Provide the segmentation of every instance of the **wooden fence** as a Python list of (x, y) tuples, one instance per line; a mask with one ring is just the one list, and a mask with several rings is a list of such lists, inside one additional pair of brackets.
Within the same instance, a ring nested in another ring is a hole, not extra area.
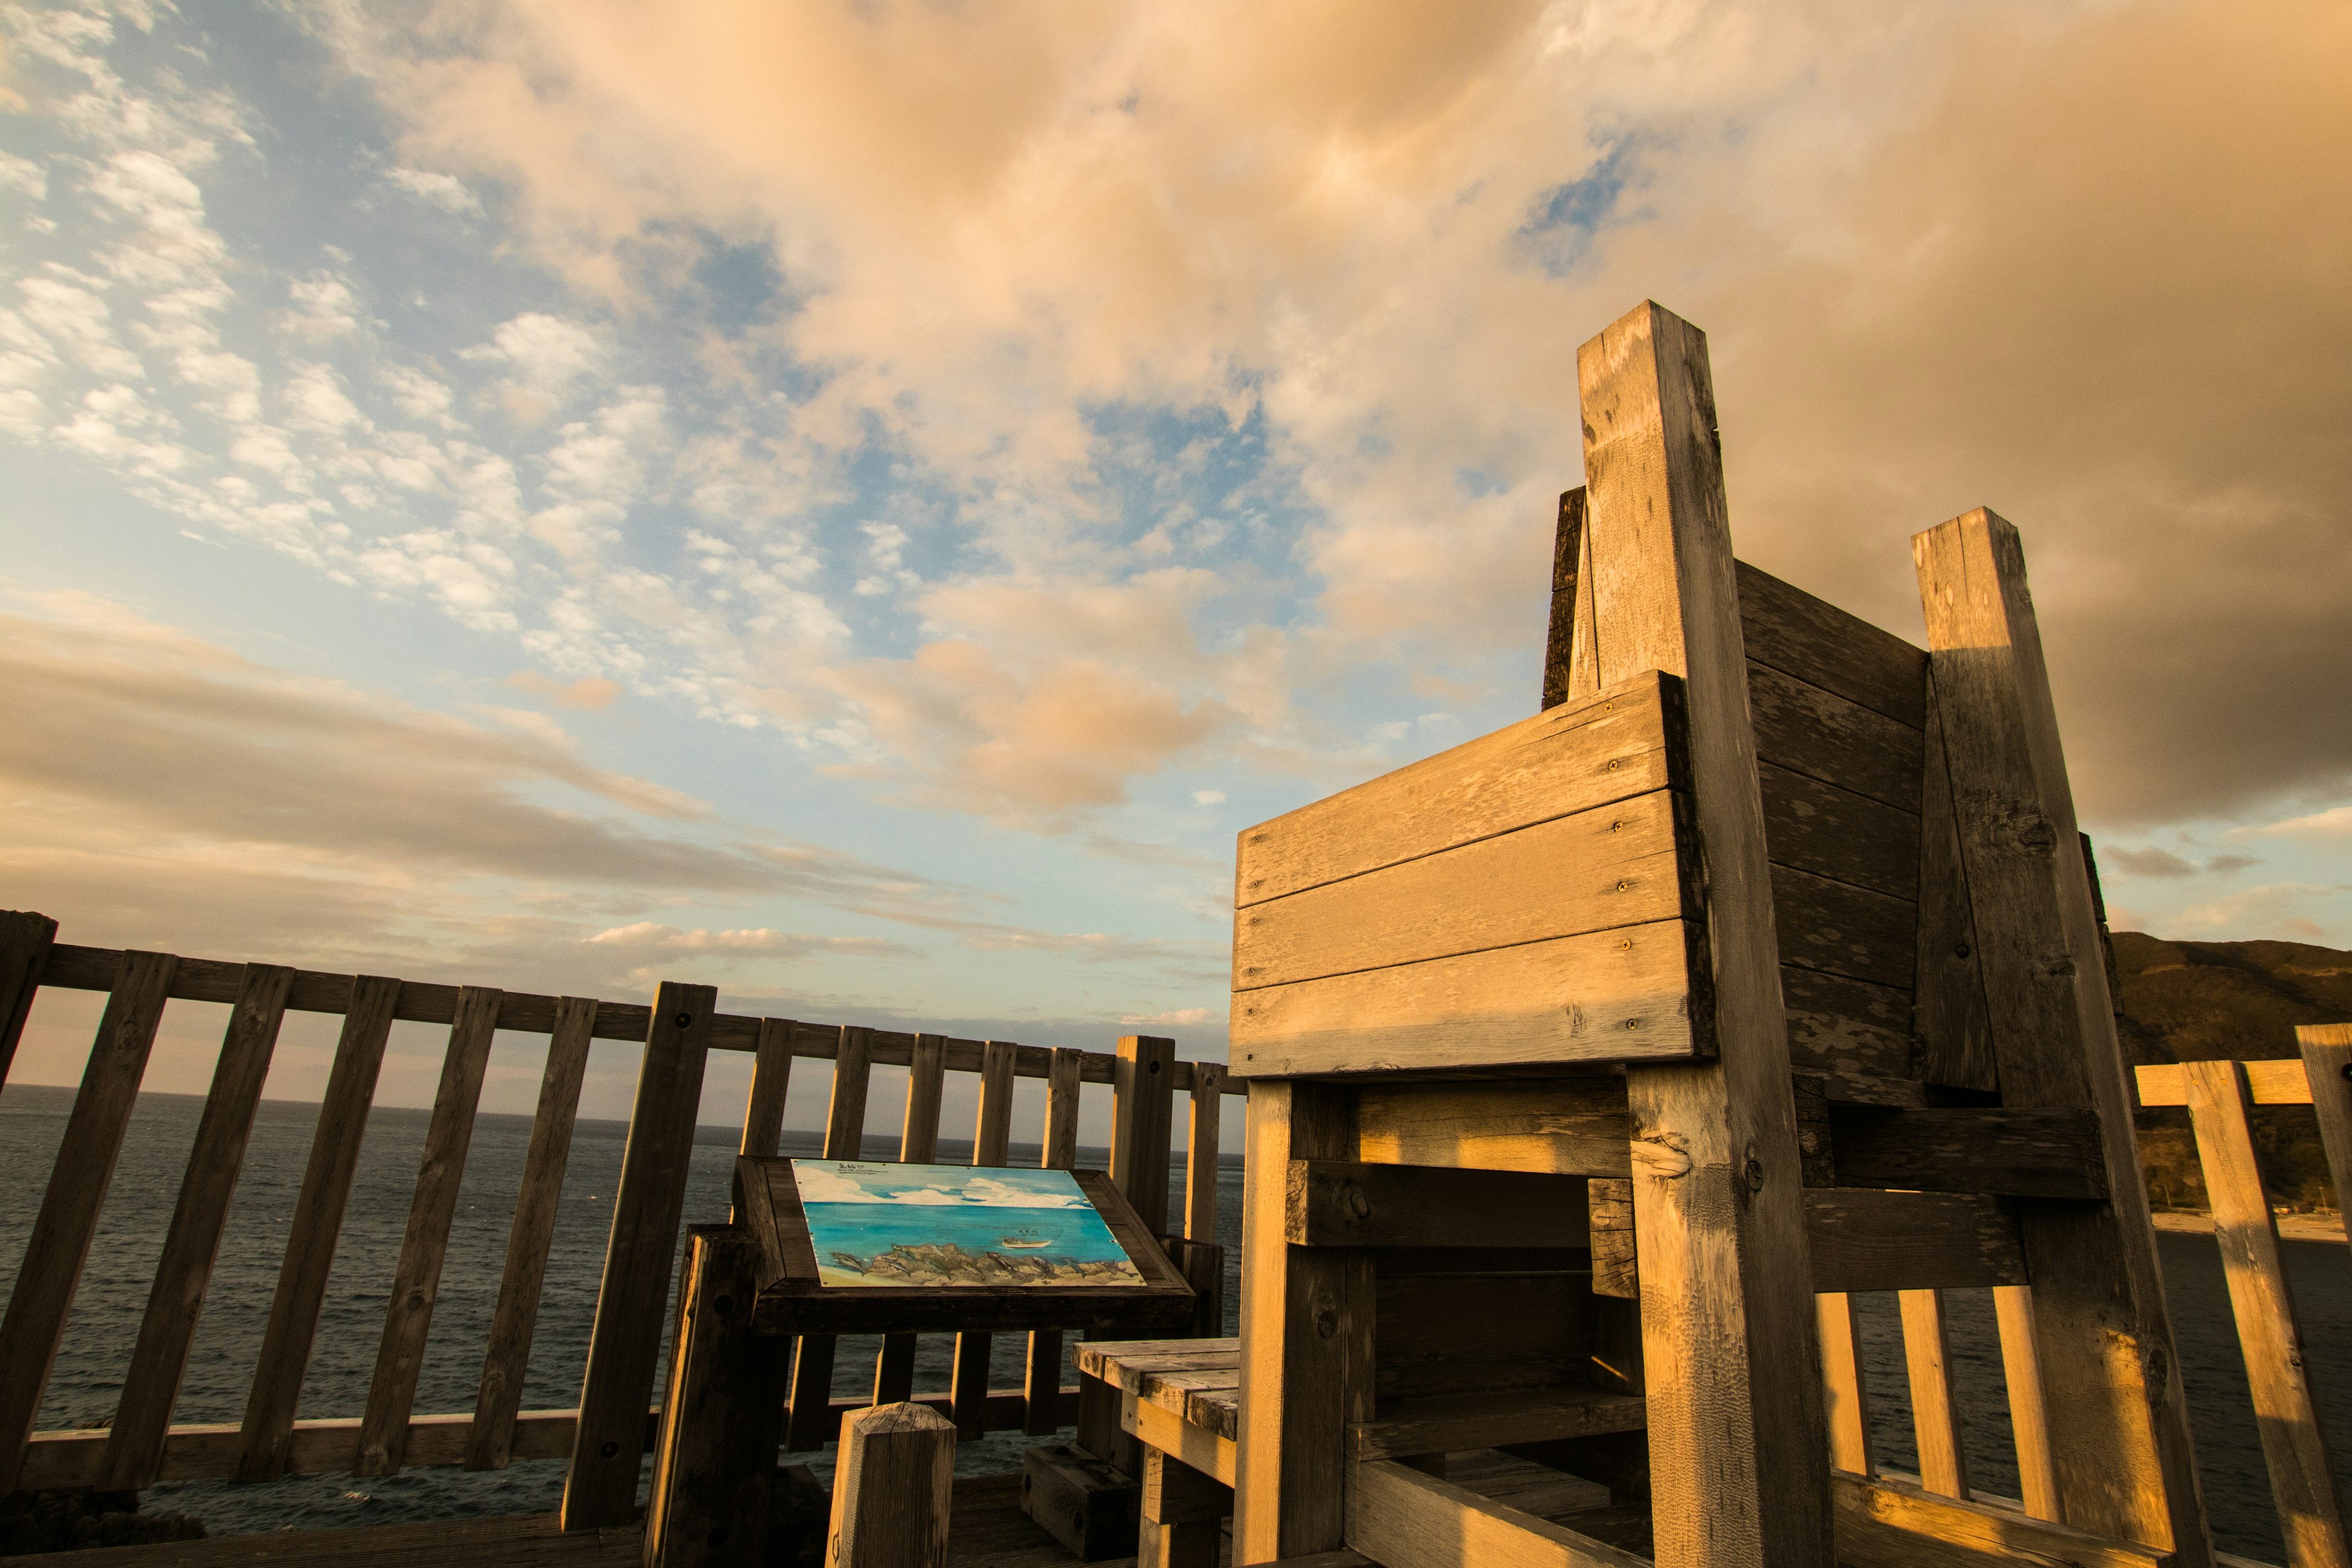
[[(0, 912), (0, 1082), (4, 1082), (37, 991), (43, 986), (107, 993), (106, 1005), (0, 1331), (0, 1489), (89, 1485), (133, 1489), (163, 1480), (226, 1478), (253, 1482), (318, 1470), (383, 1477), (417, 1465), (498, 1469), (517, 1459), (571, 1457), (563, 1512), (567, 1529), (624, 1523), (635, 1515), (707, 1057), (713, 1048), (755, 1054), (742, 1152), (776, 1152), (795, 1058), (832, 1063), (824, 1154), (866, 1158), (869, 1070), (878, 1064), (910, 1069), (899, 1160), (934, 1159), (947, 1072), (980, 1075), (973, 1164), (1007, 1163), (1016, 1079), (1047, 1081), (1043, 1163), (1074, 1164), (1083, 1085), (1112, 1086), (1111, 1175), (1147, 1223), (1171, 1235), (1181, 1268), (1213, 1295), (1219, 1105), (1244, 1089), (1216, 1064), (1178, 1061), (1167, 1038), (1129, 1037), (1110, 1054), (719, 1013), (714, 986), (663, 983), (651, 1006), (62, 944), (45, 915)], [(34, 1431), (154, 1039), (171, 1000), (230, 1005), (232, 1012), (113, 1420), (107, 1430)], [(172, 1418), (279, 1028), (289, 1010), (343, 1018), (242, 1423), (173, 1425)], [(299, 1420), (296, 1411), (393, 1022), (446, 1024), (450, 1031), (363, 1415)], [(496, 1031), (547, 1036), (546, 1061), (473, 1411), (416, 1414), (418, 1380), (492, 1039)], [(644, 1045), (580, 1400), (573, 1410), (521, 1410), (520, 1401), (589, 1047), (596, 1038)], [(987, 1335), (958, 1335), (951, 1390), (932, 1397), (968, 1438), (993, 1429), (1048, 1433), (1076, 1419), (1076, 1389), (1061, 1387), (1059, 1335), (1034, 1334), (1023, 1387), (989, 1390)], [(797, 1347), (787, 1440), (796, 1449), (822, 1447), (857, 1401), (831, 1398), (834, 1342), (810, 1338)], [(915, 1336), (890, 1335), (879, 1355), (875, 1398), (910, 1395)], [(1169, 1226), (1171, 1129), (1180, 1093), (1191, 1123), (1179, 1224)]]

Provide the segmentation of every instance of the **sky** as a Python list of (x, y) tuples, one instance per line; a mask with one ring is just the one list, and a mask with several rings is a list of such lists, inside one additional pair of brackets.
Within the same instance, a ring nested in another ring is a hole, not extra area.
[[(2352, 943), (2352, 11), (2331, 0), (1916, 0), (1916, 4), (970, 5), (299, 0), (0, 7), (0, 876), (73, 942), (628, 998), (667, 978), (717, 983), (729, 1009), (1100, 1049), (1138, 1030), (1223, 1057), (1235, 832), (1535, 710), (1555, 497), (1580, 479), (1574, 348), (1645, 297), (1709, 331), (1736, 542), (1746, 559), (1919, 640), (1908, 535), (1981, 503), (2023, 530), (2076, 791), (2117, 925), (2176, 938)], [(71, 1082), (96, 999), (45, 997), (15, 1077)], [(175, 1006), (147, 1087), (202, 1089), (218, 1010)], [(332, 1032), (298, 1019), (268, 1092), (314, 1097)], [(383, 1097), (429, 1102), (439, 1041), (403, 1026)], [(527, 1110), (537, 1072), (522, 1042), (501, 1047), (485, 1105)], [(634, 1058), (600, 1046), (583, 1108), (623, 1113)], [(739, 1117), (744, 1063), (714, 1065), (705, 1119)]]

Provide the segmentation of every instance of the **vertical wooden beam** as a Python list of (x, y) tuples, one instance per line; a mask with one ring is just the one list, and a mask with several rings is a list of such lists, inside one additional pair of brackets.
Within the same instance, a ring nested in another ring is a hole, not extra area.
[[(1049, 1063), (1047, 1100), (1041, 1142), (1041, 1168), (1067, 1169), (1075, 1166), (1083, 1051), (1070, 1047), (1055, 1047)], [(1024, 1385), (1024, 1434), (1034, 1436), (1048, 1436), (1060, 1429), (1064, 1338), (1060, 1329), (1033, 1331), (1028, 1341)]]
[(577, 1436), (560, 1512), (565, 1531), (627, 1524), (635, 1520), (650, 1404), (680, 1226), (716, 995), (715, 987), (663, 983), (657, 989), (625, 1152), (582, 1391)]
[(245, 967), (156, 1273), (105, 1452), (102, 1486), (107, 1489), (142, 1490), (160, 1478), (163, 1447), (225, 1228), (225, 1223), (294, 978), (292, 968), (251, 963)]
[(2352, 1568), (2341, 1504), (2318, 1412), (2307, 1383), (2305, 1352), (2292, 1292), (2280, 1257), (2275, 1224), (2256, 1161), (2247, 1114), (2250, 1098), (2242, 1066), (2228, 1059), (2182, 1063), (2188, 1100), (2271, 1482), (2291, 1568)]
[(396, 979), (362, 975), (354, 978), (308, 1157), (242, 1426), (235, 1479), (241, 1482), (274, 1480), (285, 1473), (290, 1437), (334, 1254), (401, 986)]
[[(976, 1113), (972, 1162), (975, 1167), (1004, 1166), (1008, 1163), (1017, 1046), (1011, 1042), (988, 1041), (983, 1047), (981, 1093)], [(951, 1378), (950, 1402), (958, 1441), (971, 1441), (982, 1436), (993, 1338), (986, 1332), (959, 1332), (956, 1337)]]
[(1232, 1512), (1232, 1489), (1155, 1449), (1145, 1450), (1139, 1500), (1141, 1518), (1137, 1568), (1220, 1568), (1223, 1520)]
[(1587, 492), (1583, 486), (1561, 493), (1556, 526), (1549, 616), (1539, 711), (1567, 701), (1571, 694), (1571, 675), (1578, 611), (1585, 605), (1578, 592), (1586, 557), (1585, 531)]
[(944, 1568), (947, 1559), (955, 1435), (951, 1425), (927, 1405), (899, 1404), (855, 1412), (844, 1419), (835, 1477), (830, 1529), (824, 1560), (829, 1568)]
[(596, 1001), (591, 998), (559, 998), (485, 1358), (465, 1462), (468, 1470), (503, 1469), (509, 1460), (515, 1418), (520, 1409), (582, 1086), (589, 1056)]
[(1194, 1061), (1190, 1096), (1186, 1173), (1184, 1237), (1211, 1246), (1216, 1244), (1222, 1109), (1226, 1069), (1219, 1063)]
[(740, 1154), (771, 1158), (777, 1155), (793, 1065), (793, 1037), (797, 1025), (792, 1020), (769, 1017), (760, 1019), (752, 1081), (748, 1094)]
[(178, 961), (172, 955), (127, 950), (122, 956), (17, 1276), (5, 1320), (0, 1320), (0, 1496), (16, 1489), (39, 1406), (93, 1240)]
[[(1987, 1090), (2000, 1088), (1983, 982), (1948, 771), (1939, 763), (1922, 768), (1918, 908), (1913, 1029), (1920, 1051), (1914, 1069), (1923, 1082)], [(1926, 755), (1933, 761), (1943, 756), (1942, 727), (1932, 673), (1927, 679)]]
[(1832, 1468), (1867, 1477), (1876, 1473), (1871, 1456), (1867, 1394), (1860, 1363), (1858, 1319), (1852, 1296), (1843, 1292), (1820, 1294), (1816, 1301), (1824, 1379), (1825, 1406)]
[[(912, 1048), (899, 1152), (901, 1163), (929, 1163), (935, 1162), (944, 1079), (944, 1037), (919, 1032)], [(887, 1334), (877, 1356), (873, 1404), (882, 1405), (905, 1402), (911, 1397), (919, 1335), (909, 1332)]]
[(1738, 597), (1709, 365), (1703, 333), (1647, 301), (1579, 349), (1597, 679), (1602, 686), (1655, 668), (1682, 677), (1688, 711), (1691, 795), (1706, 876), (1705, 910), (1713, 1059), (1628, 1068), (1627, 1080), (1636, 1159), (1633, 1189), (1645, 1364), (1652, 1474), (1659, 1568), (1829, 1568), (1832, 1557), (1822, 1398), (1783, 1003)]
[(1266, 1563), (1343, 1547), (1348, 1427), (1371, 1415), (1373, 1276), (1370, 1255), (1361, 1249), (1289, 1246), (1285, 1228), (1288, 1172), (1293, 1159), (1354, 1159), (1351, 1091), (1339, 1086), (1300, 1080), (1254, 1080), (1247, 1096), (1241, 1317), (1241, 1384), (1233, 1555), (1236, 1562)]
[(760, 1252), (749, 1233), (729, 1226), (691, 1226), (677, 1324), (646, 1512), (643, 1560), (648, 1568), (717, 1568), (765, 1562), (770, 1498), (782, 1405), (782, 1379), (790, 1341), (751, 1333), (751, 1317), (759, 1289)]
[(0, 911), (0, 1084), (5, 1083), (54, 940), (58, 922), (45, 915), (30, 911)]
[(1950, 1384), (1948, 1341), (1940, 1292), (1934, 1289), (1909, 1289), (1897, 1292), (1922, 1485), (1931, 1491), (1964, 1501), (1969, 1494), (1961, 1423)]
[[(839, 1031), (827, 1116), (823, 1157), (831, 1160), (861, 1159), (871, 1064), (871, 1029), (845, 1026)], [(803, 1335), (796, 1341), (790, 1377), (790, 1392), (785, 1447), (793, 1451), (819, 1450), (836, 1435), (831, 1417), (831, 1387), (836, 1341), (831, 1335)]]
[(2030, 1517), (2056, 1522), (2060, 1516), (2059, 1493), (2039, 1359), (2039, 1345), (2031, 1286), (2006, 1286), (1992, 1288), (2023, 1505)]
[(1166, 1037), (1123, 1037), (1117, 1047), (1109, 1175), (1154, 1237), (1168, 1233), (1174, 1041)]
[[(2297, 1026), (2296, 1035), (2305, 1066), (2306, 1077), (2340, 1216), (2352, 1211), (2352, 1023)], [(2347, 1221), (2347, 1240), (2352, 1240), (2352, 1221)]]
[(2100, 1121), (2111, 1198), (2105, 1204), (2021, 1203), (2019, 1206), (2049, 1406), (2062, 1416), (2052, 1435), (2063, 1523), (2178, 1553), (2181, 1568), (2209, 1568), (2212, 1559), (2176, 1352), (2158, 1273), (2098, 932), (2041, 643), (2016, 529), (1982, 509), (1914, 537), (1943, 746), (1926, 764), (1948, 769), (2002, 1100), (2014, 1108), (2090, 1109)]

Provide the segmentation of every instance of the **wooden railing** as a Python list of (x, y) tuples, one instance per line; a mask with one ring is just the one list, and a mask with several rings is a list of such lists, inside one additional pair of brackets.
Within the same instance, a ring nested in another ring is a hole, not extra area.
[[(107, 1003), (0, 1331), (0, 1489), (81, 1485), (132, 1489), (162, 1480), (226, 1478), (254, 1481), (315, 1470), (386, 1476), (408, 1467), (460, 1464), (478, 1470), (569, 1454), (566, 1528), (625, 1522), (635, 1513), (708, 1053), (715, 1047), (755, 1054), (742, 1151), (776, 1152), (795, 1058), (832, 1063), (824, 1149), (829, 1158), (862, 1158), (870, 1068), (889, 1064), (910, 1069), (898, 1159), (935, 1158), (946, 1072), (973, 1072), (981, 1079), (973, 1164), (1006, 1163), (1016, 1079), (1047, 1081), (1043, 1163), (1075, 1163), (1082, 1085), (1112, 1086), (1111, 1175), (1148, 1224), (1167, 1232), (1174, 1097), (1188, 1096), (1187, 1184), (1173, 1247), (1188, 1274), (1213, 1298), (1219, 1105), (1244, 1089), (1214, 1064), (1176, 1060), (1171, 1040), (1130, 1036), (1111, 1054), (719, 1013), (714, 986), (662, 984), (651, 1006), (61, 944), (47, 916), (0, 912), (0, 1081), (4, 1083), (37, 991), (43, 986), (107, 993)], [(174, 1000), (231, 1005), (231, 1016), (110, 1428), (37, 1433), (34, 1429), (165, 1005)], [(242, 1423), (173, 1426), (172, 1418), (281, 1022), (290, 1010), (343, 1018)], [(446, 1024), (450, 1031), (363, 1415), (299, 1420), (297, 1407), (393, 1022)], [(498, 1030), (547, 1036), (547, 1056), (473, 1412), (419, 1415), (413, 1409), (491, 1042)], [(520, 1405), (591, 1040), (643, 1042), (644, 1047), (578, 1408), (525, 1411)], [(935, 1396), (967, 1437), (995, 1429), (1048, 1433), (1075, 1419), (1075, 1391), (1061, 1388), (1059, 1335), (1033, 1335), (1022, 1388), (990, 1391), (986, 1335), (958, 1335), (952, 1388)], [(851, 1405), (830, 1396), (834, 1344), (810, 1338), (798, 1347), (789, 1429), (791, 1447), (821, 1447)], [(888, 1336), (877, 1370), (877, 1400), (911, 1394), (914, 1336)]]

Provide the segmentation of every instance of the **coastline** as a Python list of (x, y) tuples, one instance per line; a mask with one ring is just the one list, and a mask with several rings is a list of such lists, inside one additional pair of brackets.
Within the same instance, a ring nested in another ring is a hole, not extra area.
[[(2278, 1236), (2284, 1240), (2343, 1242), (2347, 1238), (2345, 1224), (2340, 1215), (2317, 1212), (2274, 1215)], [(2152, 1210), (2152, 1222), (2156, 1230), (2178, 1233), (2212, 1235), (2215, 1227), (2211, 1215), (2204, 1212)]]

